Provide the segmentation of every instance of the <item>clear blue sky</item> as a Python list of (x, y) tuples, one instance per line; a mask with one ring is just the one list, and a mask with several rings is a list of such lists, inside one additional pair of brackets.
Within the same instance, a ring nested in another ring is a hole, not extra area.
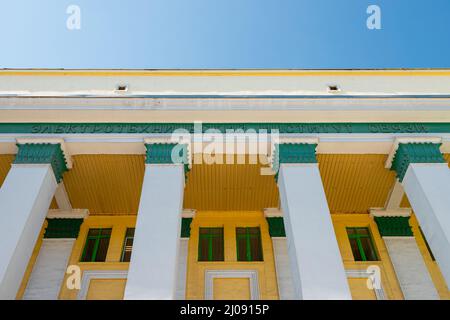
[[(450, 0), (206, 0), (0, 0), (0, 67), (7, 68), (250, 68), (450, 68)], [(73, 3), (81, 8), (81, 29), (71, 31), (66, 28), (67, 7)], [(371, 3), (381, 7), (381, 30), (369, 30), (366, 26), (367, 8)]]

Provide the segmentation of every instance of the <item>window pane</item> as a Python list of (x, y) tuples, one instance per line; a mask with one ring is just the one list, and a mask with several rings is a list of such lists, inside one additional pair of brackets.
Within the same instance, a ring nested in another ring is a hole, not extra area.
[(102, 229), (89, 229), (88, 235), (89, 237), (92, 236), (98, 236), (100, 234), (101, 230)]
[(127, 228), (126, 235), (126, 237), (134, 237), (135, 229), (136, 228)]
[(212, 261), (223, 261), (224, 259), (224, 249), (223, 234), (223, 230), (222, 228), (221, 233), (222, 234), (216, 235), (212, 238)]
[(368, 228), (357, 228), (356, 231), (357, 229), (357, 234), (364, 236), (369, 236), (369, 233)]
[(363, 260), (361, 255), (357, 244), (357, 240), (351, 238), (349, 239), (350, 243), (354, 258), (355, 261), (361, 261)]
[(95, 259), (96, 262), (104, 262), (106, 259), (107, 252), (109, 244), (109, 237), (107, 238), (102, 238), (98, 240), (99, 242), (97, 252)]
[(258, 235), (256, 236), (252, 236), (250, 239), (250, 244), (252, 259), (252, 261), (263, 261), (262, 252), (261, 240), (259, 234), (259, 230), (256, 231), (258, 231)]
[(208, 257), (209, 243), (208, 245), (209, 240), (208, 237), (200, 237), (199, 242), (199, 253), (198, 260), (201, 261), (208, 261)]
[(360, 239), (362, 245), (367, 261), (374, 261), (378, 260), (374, 249), (371, 242), (371, 239), (367, 237), (365, 237)]
[(238, 236), (236, 242), (237, 240), (237, 260), (240, 261), (247, 261), (247, 250), (246, 239), (247, 238)]
[(87, 262), (91, 261), (93, 252), (94, 250), (96, 240), (94, 239), (87, 239), (85, 246), (84, 253), (84, 254), (81, 260), (83, 262)]
[(109, 236), (111, 235), (111, 231), (112, 229), (110, 228), (108, 229), (101, 229), (101, 235), (104, 236)]
[(131, 258), (131, 257), (133, 242), (134, 239), (132, 238), (127, 238), (125, 242), (124, 251), (122, 261), (125, 262), (129, 262)]

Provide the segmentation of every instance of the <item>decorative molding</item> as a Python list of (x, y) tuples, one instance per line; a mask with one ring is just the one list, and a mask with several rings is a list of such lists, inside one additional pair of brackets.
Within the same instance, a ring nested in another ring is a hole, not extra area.
[(205, 300), (213, 300), (214, 287), (214, 278), (248, 278), (250, 283), (250, 300), (260, 300), (260, 294), (258, 276), (258, 270), (205, 270)]
[(263, 208), (264, 214), (264, 215), (266, 218), (277, 217), (281, 217), (283, 216), (283, 212), (278, 208), (265, 208), (264, 210)]
[(69, 153), (64, 139), (60, 138), (56, 138), (48, 137), (42, 138), (32, 137), (28, 138), (24, 137), (25, 138), (17, 138), (16, 140), (16, 144), (20, 145), (25, 144), (59, 144), (64, 155), (66, 161), (67, 169), (71, 169), (73, 165), (71, 157), (71, 154)]
[(84, 270), (81, 283), (81, 287), (78, 293), (77, 298), (79, 300), (85, 300), (89, 289), (90, 281), (94, 279), (127, 279), (128, 271), (126, 270)]
[(182, 218), (181, 221), (181, 238), (188, 238), (190, 237), (191, 225), (193, 218)]
[(74, 239), (78, 238), (80, 227), (83, 222), (83, 219), (75, 218), (54, 218), (50, 219), (46, 218), (48, 223), (43, 237), (47, 239), (51, 238), (56, 239), (54, 238), (63, 239), (61, 238), (70, 239)]
[(197, 210), (193, 209), (183, 209), (182, 214), (181, 212), (181, 217), (184, 218), (193, 218), (195, 215)]
[[(228, 129), (232, 129), (239, 128), (244, 130), (253, 129), (257, 131), (265, 129), (269, 132), (275, 130), (281, 134), (293, 134), (297, 133), (306, 134), (318, 134), (322, 133), (331, 134), (345, 134), (372, 133), (376, 134), (389, 133), (393, 133), (398, 134), (402, 133), (411, 134), (418, 133), (422, 134), (431, 133), (450, 133), (450, 123), (382, 123), (378, 122), (370, 123), (355, 123), (335, 122), (333, 123), (220, 123), (203, 123), (202, 128), (203, 132), (212, 129), (216, 129), (223, 133)], [(183, 129), (190, 133), (194, 132), (194, 123), (0, 123), (0, 134), (8, 134), (12, 133), (23, 134), (146, 134), (162, 134), (166, 133), (171, 134), (178, 129)]]
[(409, 208), (386, 209), (384, 209), (386, 208), (372, 208), (368, 211), (370, 211), (370, 216), (375, 217), (410, 217), (412, 212), (413, 211)]
[[(348, 269), (350, 270), (345, 270), (345, 271), (347, 278), (365, 278), (369, 279), (370, 277), (374, 275), (374, 274), (364, 270)], [(387, 300), (387, 299), (382, 283), (381, 279), (375, 279), (376, 282), (379, 283), (379, 288), (374, 288), (375, 293), (377, 300)]]
[(46, 143), (26, 143), (24, 144), (18, 144), (18, 152), (15, 157), (14, 164), (50, 164), (52, 168), (57, 182), (61, 182), (62, 178), (64, 172), (68, 170), (66, 160), (60, 144)]
[(381, 237), (390, 236), (396, 236), (403, 237), (408, 236), (412, 237), (413, 235), (411, 228), (409, 224), (409, 216), (375, 216), (374, 219), (378, 227)]
[(442, 142), (442, 138), (438, 137), (396, 137), (393, 143), (391, 150), (385, 163), (385, 168), (390, 169), (391, 167), (399, 146), (400, 144), (417, 143), (430, 143), (439, 144)]
[(414, 142), (415, 143), (400, 143), (398, 146), (391, 164), (391, 168), (389, 169), (396, 171), (398, 180), (402, 182), (404, 176), (410, 163), (445, 163), (445, 160), (440, 150), (441, 143), (437, 143), (425, 142), (418, 143)]
[(87, 209), (74, 209), (70, 210), (54, 209), (49, 209), (48, 213), (46, 217), (48, 219), (66, 219), (64, 218), (73, 219), (82, 219), (86, 218), (89, 214), (89, 210)]
[[(145, 143), (146, 151), (146, 164), (183, 164), (184, 168), (185, 174), (190, 170), (189, 155), (189, 144), (165, 143)], [(179, 148), (177, 156), (180, 158), (178, 159), (173, 159), (172, 154), (175, 148)], [(174, 162), (174, 160), (178, 160), (178, 162)]]
[(269, 227), (269, 233), (271, 237), (286, 237), (286, 233), (285, 230), (283, 217), (266, 217)]
[(312, 142), (292, 143), (282, 143), (274, 145), (271, 159), (272, 169), (276, 173), (275, 178), (277, 181), (280, 165), (281, 163), (285, 163), (290, 164), (294, 163), (313, 164), (317, 163), (316, 152), (317, 144)]

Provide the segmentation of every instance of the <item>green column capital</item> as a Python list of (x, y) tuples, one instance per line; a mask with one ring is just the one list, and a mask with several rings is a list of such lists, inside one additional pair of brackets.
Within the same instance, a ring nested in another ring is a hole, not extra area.
[(146, 151), (146, 164), (184, 164), (184, 169), (186, 175), (189, 170), (188, 144), (166, 143), (145, 143)]
[(316, 152), (317, 143), (280, 143), (274, 145), (273, 164), (273, 171), (276, 172), (275, 179), (278, 180), (278, 175), (281, 163), (317, 163)]
[(412, 230), (409, 224), (409, 217), (397, 216), (378, 216), (373, 218), (374, 219), (378, 227), (381, 236), (413, 236)]
[(283, 217), (266, 217), (266, 219), (268, 223), (269, 229), (269, 233), (271, 237), (286, 237), (286, 236)]
[(53, 170), (56, 179), (58, 183), (62, 180), (63, 174), (65, 172), (68, 170), (67, 166), (67, 162), (63, 151), (59, 143), (55, 144), (47, 143), (26, 143), (22, 144), (17, 144), (18, 148), (18, 152), (14, 161), (14, 164), (50, 164)]
[(439, 148), (440, 148), (441, 143), (430, 143), (400, 143), (396, 151), (392, 162), (391, 169), (395, 171), (398, 179), (401, 183), (405, 175), (408, 167), (410, 163), (445, 163), (445, 160)]
[(44, 234), (44, 238), (70, 238), (77, 239), (81, 225), (84, 219), (82, 218), (47, 218), (47, 223), (48, 221), (47, 227)]

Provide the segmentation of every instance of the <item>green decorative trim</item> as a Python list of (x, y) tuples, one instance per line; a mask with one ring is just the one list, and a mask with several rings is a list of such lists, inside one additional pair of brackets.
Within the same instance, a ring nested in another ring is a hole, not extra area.
[(44, 234), (44, 238), (72, 238), (76, 239), (78, 236), (81, 224), (83, 223), (83, 219), (75, 218), (53, 218), (51, 219), (47, 219), (48, 224)]
[(68, 170), (66, 160), (60, 144), (40, 143), (28, 143), (24, 144), (18, 144), (18, 152), (14, 161), (15, 164), (51, 164), (55, 176), (58, 183), (62, 180), (63, 173)]
[(276, 172), (275, 176), (275, 180), (278, 180), (279, 167), (281, 163), (317, 163), (315, 151), (317, 144), (295, 143), (283, 143), (281, 144), (276, 144), (275, 147), (273, 159), (273, 171)]
[(412, 230), (409, 224), (409, 217), (403, 217), (397, 216), (399, 217), (373, 217), (378, 227), (381, 236), (413, 236)]
[(191, 225), (193, 218), (182, 218), (181, 223), (181, 238), (190, 238)]
[(266, 219), (268, 223), (269, 227), (269, 233), (271, 237), (286, 237), (285, 229), (284, 224), (283, 217), (267, 217)]
[(392, 162), (391, 170), (395, 170), (400, 183), (403, 179), (405, 174), (410, 163), (445, 163), (445, 160), (439, 148), (441, 144), (429, 143), (407, 143), (403, 144), (399, 144), (399, 145)]
[[(188, 157), (188, 148), (186, 144), (166, 143), (156, 143), (152, 144), (146, 144), (146, 164), (184, 164), (184, 169), (186, 175), (189, 170)], [(174, 160), (172, 156), (174, 150), (179, 152), (174, 154)]]
[[(202, 123), (202, 132), (212, 129), (216, 129), (223, 133), (227, 130), (243, 129), (244, 131), (249, 129), (258, 130), (278, 131), (280, 133), (331, 133), (335, 134), (348, 133), (450, 133), (450, 123), (445, 123)], [(176, 130), (183, 129), (190, 133), (194, 132), (194, 123), (0, 123), (0, 134), (9, 134), (13, 133), (30, 134), (139, 134), (151, 134), (172, 133)]]

